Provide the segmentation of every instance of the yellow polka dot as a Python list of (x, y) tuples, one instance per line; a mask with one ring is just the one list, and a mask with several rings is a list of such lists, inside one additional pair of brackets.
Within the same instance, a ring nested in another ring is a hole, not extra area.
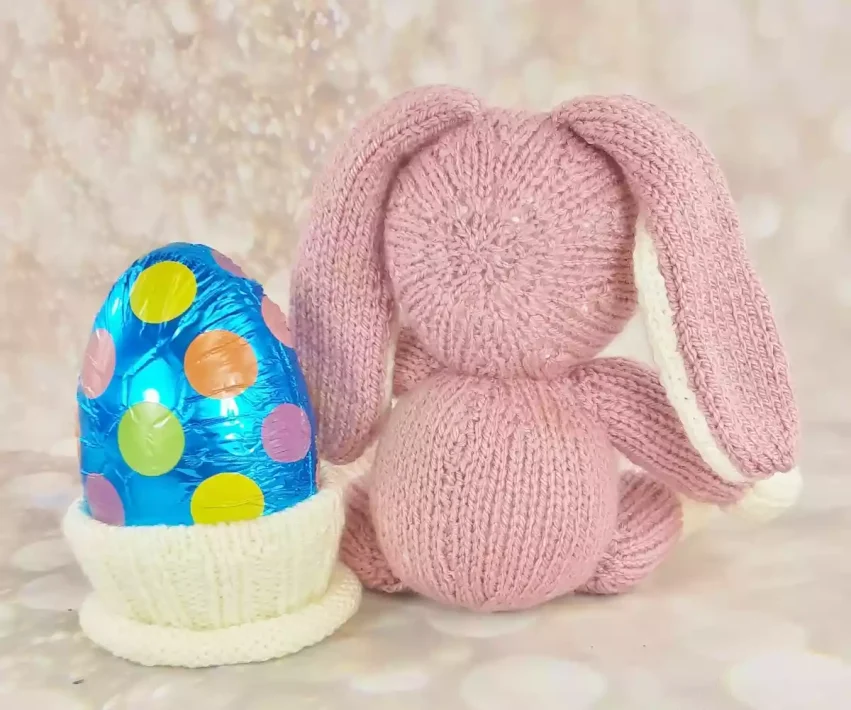
[(226, 472), (215, 475), (203, 481), (196, 489), (191, 500), (191, 514), (194, 521), (201, 524), (211, 524), (255, 519), (263, 514), (265, 502), (263, 492), (253, 480), (239, 473)]
[(195, 276), (189, 268), (183, 264), (173, 261), (163, 261), (146, 268), (135, 281), (130, 294), (130, 305), (133, 312), (139, 319), (147, 323), (156, 324), (162, 323), (177, 317), (187, 310), (195, 298), (197, 287)]

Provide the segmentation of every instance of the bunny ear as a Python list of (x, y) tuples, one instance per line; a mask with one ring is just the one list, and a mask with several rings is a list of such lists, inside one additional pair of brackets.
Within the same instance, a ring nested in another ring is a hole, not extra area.
[(402, 161), (442, 133), (469, 120), (478, 109), (477, 99), (463, 91), (441, 87), (427, 87), (404, 93), (361, 122), (337, 153), (315, 185), (312, 211), (294, 274), (291, 313), (297, 349), (317, 414), (319, 455), (335, 463), (348, 463), (362, 453), (389, 403), (392, 380), (392, 350), (395, 334), (393, 298), (383, 262), (382, 234), (386, 193)]
[(760, 479), (795, 466), (799, 419), (790, 383), (786, 358), (777, 334), (768, 299), (747, 258), (732, 197), (717, 162), (695, 135), (655, 106), (630, 97), (589, 97), (568, 102), (555, 115), (583, 140), (607, 153), (620, 167), (640, 209), (635, 238), (634, 275), (651, 347), (668, 397), (695, 448), (718, 475), (733, 483)]

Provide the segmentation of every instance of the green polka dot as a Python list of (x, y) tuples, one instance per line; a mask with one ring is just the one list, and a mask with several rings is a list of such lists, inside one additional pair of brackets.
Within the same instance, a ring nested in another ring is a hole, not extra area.
[(141, 402), (130, 407), (122, 417), (118, 429), (118, 443), (121, 454), (128, 466), (141, 475), (150, 476), (159, 476), (172, 470), (179, 460), (183, 452), (185, 442), (183, 429), (179, 421), (171, 411), (160, 404), (151, 402)]

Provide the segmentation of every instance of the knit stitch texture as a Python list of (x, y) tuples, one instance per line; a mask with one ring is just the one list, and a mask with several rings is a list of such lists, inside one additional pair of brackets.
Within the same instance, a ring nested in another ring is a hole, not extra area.
[(63, 525), (65, 535), (93, 589), (79, 612), (82, 629), (92, 641), (118, 656), (143, 665), (199, 667), (263, 661), (292, 653), (327, 637), (356, 612), (362, 595), (359, 580), (338, 560), (340, 539), (344, 521), (343, 485), (338, 481), (290, 509), (252, 520), (227, 524), (183, 526), (110, 526), (88, 517), (76, 501), (68, 510)]
[[(660, 563), (681, 531), (680, 497), (727, 505), (743, 500), (760, 480), (761, 494), (748, 500), (782, 506), (797, 492), (798, 417), (785, 358), (766, 296), (748, 261), (734, 205), (717, 162), (694, 134), (658, 108), (630, 96), (577, 98), (546, 114), (488, 108), (470, 93), (447, 87), (426, 87), (402, 94), (367, 117), (345, 141), (316, 183), (313, 208), (293, 281), (292, 320), (299, 353), (318, 413), (320, 455), (338, 464), (354, 461), (372, 443), (378, 444), (370, 470), (350, 495), (349, 527), (344, 534), (343, 556), (368, 586), (391, 591), (410, 589), (447, 603), (484, 610), (529, 607), (567, 592), (612, 593), (633, 587)], [(595, 357), (623, 328), (638, 308), (645, 320), (657, 368)], [(616, 450), (636, 466), (619, 481), (615, 471)], [(784, 495), (768, 495), (764, 487), (785, 489)]]

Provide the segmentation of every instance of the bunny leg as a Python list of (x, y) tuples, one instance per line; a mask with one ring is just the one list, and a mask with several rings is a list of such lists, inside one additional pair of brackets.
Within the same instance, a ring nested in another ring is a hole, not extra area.
[(639, 471), (635, 470), (623, 474), (620, 483), (620, 499), (615, 536), (598, 565), (592, 578), (575, 591), (579, 593), (598, 594), (615, 594), (631, 588), (650, 574), (663, 560), (679, 538), (683, 527), (682, 510), (676, 495), (662, 483), (652, 480)]
[(341, 559), (358, 577), (367, 588), (388, 593), (407, 591), (391, 570), (379, 546), (370, 511), (368, 485), (368, 476), (361, 476), (350, 484), (347, 490), (346, 509), (346, 522), (341, 541)]

